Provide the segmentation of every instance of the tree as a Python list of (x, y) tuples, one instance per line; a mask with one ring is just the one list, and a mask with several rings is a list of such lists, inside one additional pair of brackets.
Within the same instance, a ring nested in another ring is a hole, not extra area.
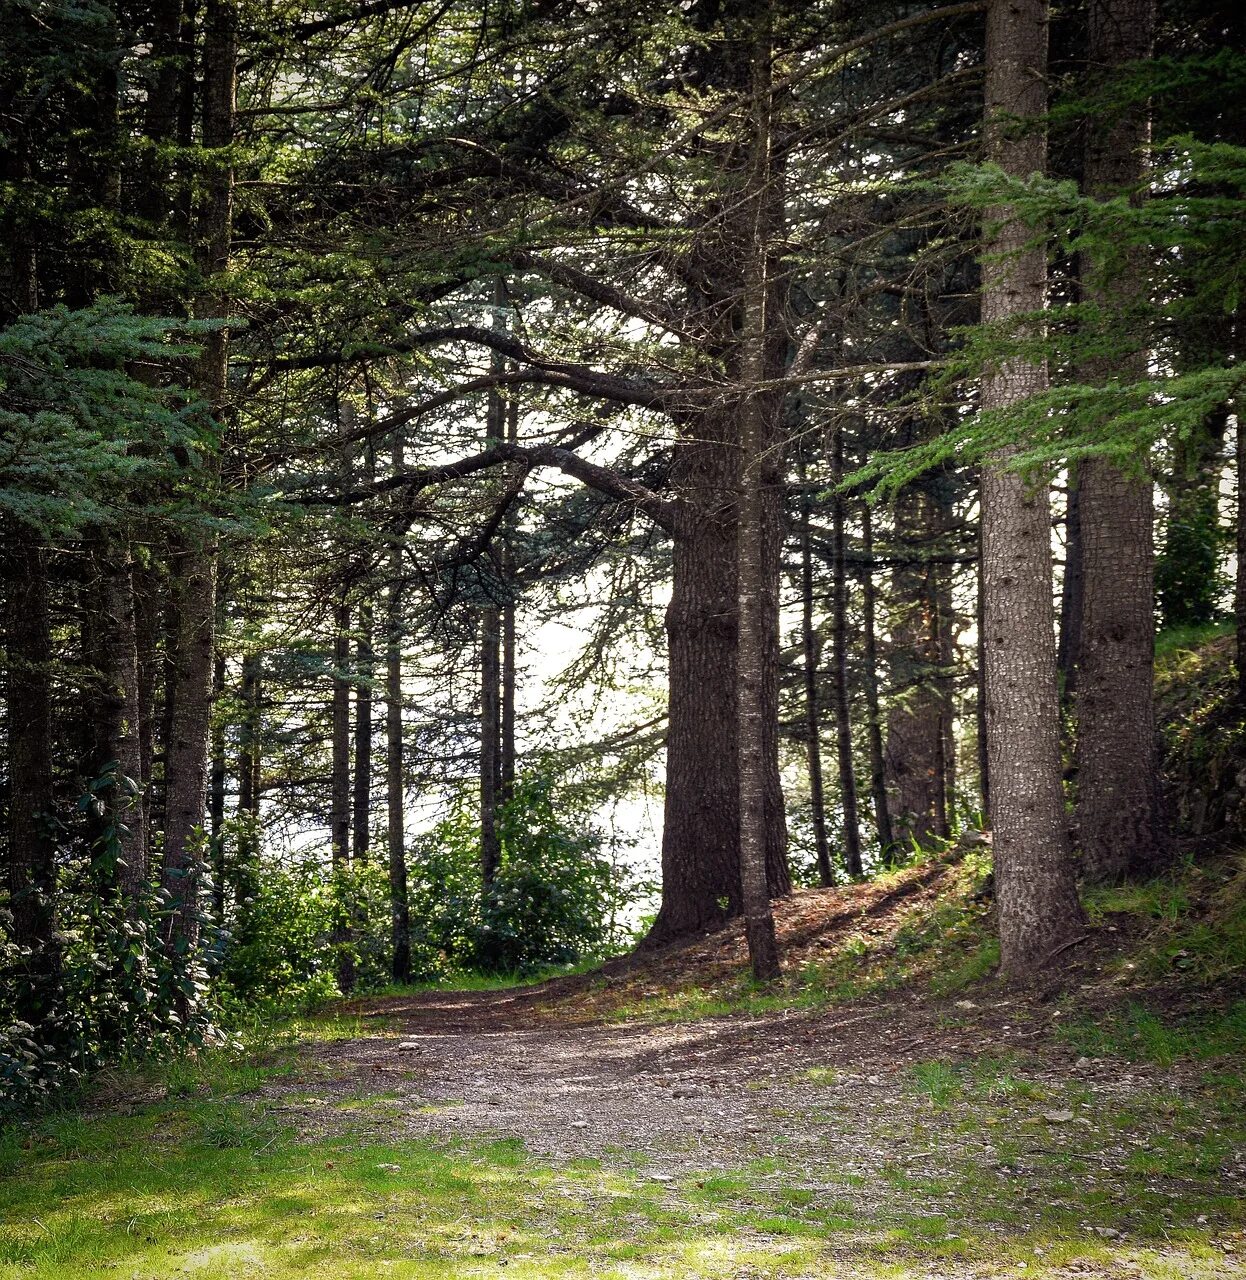
[[(1077, 696), (1078, 838), (1085, 877), (1102, 882), (1154, 871), (1163, 860), (1154, 699), (1154, 583), (1152, 479), (1143, 467), (1127, 470), (1110, 458), (1096, 457), (1080, 464), (1077, 485), (1082, 583), (1081, 629)], [(1091, 197), (1102, 201), (1137, 191), (1143, 179), (1149, 126), (1146, 102), (1132, 101), (1114, 117), (1106, 113), (1087, 123), (1082, 185)], [(1154, 0), (1091, 0), (1089, 11), (1089, 59), (1095, 80), (1110, 79), (1151, 54)], [(1148, 268), (1144, 253), (1136, 252), (1107, 278), (1101, 264), (1086, 254), (1081, 270), (1083, 300), (1112, 316), (1119, 327), (1129, 328), (1137, 299), (1146, 295)], [(1140, 345), (1124, 364), (1119, 360), (1086, 368), (1084, 382), (1146, 377), (1147, 351)]]
[[(1072, 872), (1061, 782), (1059, 701), (1056, 678), (1049, 513), (1045, 487), (1015, 470), (1005, 451), (992, 458), (982, 473), (982, 559), (985, 600), (983, 626), (991, 805), (1002, 972), (1018, 980), (1034, 975), (1061, 947), (1075, 938), (1082, 919)], [(1044, 171), (1045, 145), (1040, 123), (1046, 111), (1045, 72), (1048, 10), (1045, 0), (992, 0), (987, 13), (986, 60), (986, 152), (1006, 174), (1020, 178)], [(1046, 288), (1045, 251), (1008, 206), (988, 210), (982, 273), (982, 312), (984, 324), (1010, 323), (1043, 311)], [(1040, 364), (1010, 356), (983, 377), (980, 405), (986, 413), (1004, 409), (1043, 390), (1046, 374)]]

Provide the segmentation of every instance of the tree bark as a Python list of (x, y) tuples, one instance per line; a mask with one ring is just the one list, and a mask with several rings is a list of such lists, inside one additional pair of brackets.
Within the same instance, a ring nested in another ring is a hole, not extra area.
[(808, 490), (806, 468), (801, 464), (802, 494), (800, 550), (801, 558), (802, 628), (805, 732), (810, 798), (810, 812), (819, 882), (823, 887), (831, 887), (835, 882), (834, 869), (831, 860), (827, 833), (821, 747), (818, 675), (819, 639), (814, 621), (814, 582), (810, 522), (812, 501)]
[(891, 643), (890, 658), (893, 698), (888, 720), (886, 760), (889, 791), (894, 797), (893, 813), (898, 827), (920, 847), (947, 836), (947, 769), (945, 737), (950, 698), (945, 673), (947, 662), (944, 649), (950, 605), (946, 571), (935, 560), (945, 522), (944, 505), (932, 490), (939, 482), (936, 477), (904, 487), (896, 498), (896, 532), (906, 554), (892, 574)]
[(877, 593), (874, 581), (872, 511), (867, 501), (861, 507), (863, 569), (862, 578), (864, 627), (863, 632), (863, 662), (865, 694), (867, 707), (871, 794), (881, 862), (884, 867), (894, 866), (896, 858), (895, 838), (886, 783), (886, 768), (880, 714), (877, 645)]
[(374, 676), (373, 629), (373, 611), (370, 604), (364, 603), (360, 605), (355, 657), (356, 663), (353, 791), (352, 796), (352, 858), (357, 863), (366, 862), (368, 855), (370, 830), (372, 777), (372, 681)]
[(262, 753), (263, 668), (261, 654), (250, 648), (243, 656), (241, 678), (242, 719), (239, 728), (238, 783), (238, 803), (239, 829), (237, 859), (234, 874), (236, 903), (241, 910), (258, 889), (260, 850), (260, 813)]
[[(174, 556), (178, 621), (173, 676), (171, 729), (166, 758), (165, 885), (171, 904), (169, 939), (174, 950), (192, 957), (199, 939), (199, 907), (216, 602), (217, 547), (215, 535), (205, 530), (182, 535)], [(234, 140), (237, 50), (237, 12), (233, 0), (206, 0), (203, 51), (203, 143), (205, 151), (205, 190), (197, 225), (199, 267), (208, 282), (195, 307), (197, 317), (224, 322), (230, 310), (222, 281), (229, 268), (234, 184), (230, 148)], [(218, 425), (227, 413), (228, 335), (222, 326), (204, 336), (202, 353), (195, 365), (195, 384)]]
[(128, 547), (110, 544), (102, 550), (97, 560), (101, 575), (103, 636), (100, 650), (104, 659), (105, 753), (115, 772), (109, 802), (118, 859), (116, 883), (129, 918), (136, 919), (148, 887), (148, 859), (142, 773), (137, 628), (132, 560)]
[[(1153, 873), (1164, 861), (1154, 702), (1154, 579), (1152, 483), (1148, 475), (1123, 471), (1107, 458), (1090, 458), (1080, 465), (1078, 500), (1084, 582), (1077, 703), (1077, 823), (1084, 875), (1093, 882), (1111, 882), (1133, 874)], [(1110, 199), (1137, 185), (1145, 175), (1142, 150), (1149, 138), (1148, 111), (1136, 104), (1111, 121), (1099, 117), (1088, 123), (1083, 169), (1084, 190), (1095, 199)], [(1097, 75), (1113, 76), (1129, 63), (1150, 56), (1154, 21), (1153, 0), (1091, 0), (1089, 18), (1090, 62)], [(1147, 266), (1144, 256), (1133, 254), (1131, 268), (1103, 281), (1093, 260), (1082, 263), (1082, 297), (1128, 325), (1128, 310), (1145, 286)], [(1120, 374), (1119, 360), (1109, 368), (1097, 362), (1082, 373), (1097, 383)], [(1128, 362), (1139, 378), (1145, 374), (1147, 354), (1140, 348)]]
[[(860, 836), (858, 799), (853, 752), (848, 663), (847, 617), (848, 591), (846, 564), (845, 497), (837, 489), (832, 498), (832, 664), (838, 764), (841, 795), (845, 868), (850, 878), (859, 878), (864, 874)], [(831, 453), (832, 457), (832, 484), (838, 486), (842, 480), (844, 456), (842, 418), (832, 425)]]
[[(210, 743), (208, 812), (209, 824), (209, 843), (212, 871), (212, 902), (213, 920), (218, 928), (223, 927), (225, 920), (226, 892), (226, 873), (224, 820), (225, 816), (227, 770), (225, 732), (225, 725), (218, 720), (212, 727)], [(224, 694), (226, 679), (226, 664), (224, 655), (218, 650), (213, 659), (212, 696), (214, 704)]]
[(480, 786), (481, 849), (480, 856), (482, 883), (486, 892), (491, 888), (501, 863), (501, 852), (497, 821), (500, 731), (500, 614), (495, 605), (482, 609), (480, 622), (481, 666)]
[(742, 424), (740, 486), (737, 508), (737, 735), (739, 803), (739, 860), (745, 932), (753, 976), (758, 981), (771, 981), (781, 974), (766, 868), (766, 787), (763, 725), (767, 710), (763, 697), (766, 637), (762, 606), (764, 566), (763, 452), (766, 446), (766, 403), (760, 394), (766, 371), (768, 229), (765, 217), (765, 192), (771, 180), (771, 53), (768, 34), (758, 39), (753, 55), (752, 81), (753, 151), (750, 180), (744, 196), (751, 207), (752, 232), (744, 281), (742, 375)]
[[(395, 982), (407, 983), (411, 976), (408, 876), (405, 847), (405, 813), (402, 664), (402, 545), (396, 538), (389, 551), (389, 579), (386, 618), (386, 765), (388, 866), (391, 918), (391, 973)], [(401, 437), (396, 435), (393, 444), (393, 467), (395, 475), (403, 472), (403, 447)]]
[[(1071, 868), (1061, 778), (1058, 689), (1056, 679), (1049, 508), (1046, 491), (1009, 467), (1007, 454), (990, 459), (982, 474), (982, 549), (987, 730), (995, 861), (995, 887), (1003, 974), (1016, 980), (1033, 974), (1065, 943), (1076, 937), (1082, 921)], [(1008, 174), (1021, 178), (1044, 171), (1046, 146), (1039, 122), (1046, 112), (1047, 3), (1043, 0), (990, 0), (986, 40), (986, 154)], [(984, 324), (1005, 323), (1045, 308), (1046, 258), (1044, 247), (1030, 245), (1031, 234), (1007, 206), (986, 211), (987, 238), (982, 269), (982, 316)], [(1001, 411), (1045, 389), (1045, 368), (1014, 357), (984, 375), (980, 400), (985, 411)]]

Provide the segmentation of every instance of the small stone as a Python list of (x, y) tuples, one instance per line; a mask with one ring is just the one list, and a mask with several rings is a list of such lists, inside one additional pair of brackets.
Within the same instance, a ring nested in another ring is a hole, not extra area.
[(672, 1092), (672, 1097), (676, 1099), (687, 1099), (699, 1097), (702, 1092), (694, 1086), (686, 1085), (676, 1086)]
[(1114, 1228), (1108, 1227), (1095, 1227), (1096, 1233), (1105, 1238), (1116, 1238), (1120, 1236), (1120, 1231)]
[(651, 1181), (662, 1183), (670, 1183), (674, 1181), (673, 1175), (665, 1174), (655, 1173), (648, 1176)]
[(401, 1171), (401, 1166), (397, 1164), (387, 1163), (383, 1163), (376, 1166), (379, 1171), (390, 1173), (397, 1173)]
[(587, 1129), (589, 1126), (589, 1122), (585, 1120), (574, 1120), (570, 1122), (570, 1127), (581, 1130)]
[(422, 1050), (423, 1046), (418, 1041), (412, 1040), (399, 1042), (397, 1048), (399, 1052), (417, 1052)]
[(955, 1002), (956, 1007), (962, 1009), (974, 1009), (978, 1007), (976, 1003), (972, 1000), (964, 999)]
[(1072, 1122), (1075, 1118), (1073, 1110), (1051, 1110), (1043, 1113), (1043, 1119), (1049, 1123), (1056, 1124), (1063, 1124)]

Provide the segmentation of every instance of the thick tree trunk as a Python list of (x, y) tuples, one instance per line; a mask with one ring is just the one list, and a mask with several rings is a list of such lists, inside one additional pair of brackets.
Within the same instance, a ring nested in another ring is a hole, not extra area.
[[(409, 982), (411, 975), (408, 875), (405, 846), (405, 803), (403, 737), (402, 640), (402, 547), (396, 540), (389, 551), (389, 579), (386, 616), (386, 766), (388, 866), (391, 918), (391, 974), (396, 983)], [(393, 445), (393, 468), (395, 476), (403, 473), (403, 448), (401, 438), (396, 436)]]
[[(1059, 703), (1056, 676), (1049, 510), (1046, 491), (1010, 468), (1006, 455), (984, 465), (982, 479), (982, 549), (987, 730), (995, 862), (995, 887), (1003, 974), (1016, 979), (1031, 975), (1080, 930), (1082, 920), (1070, 862), (1061, 778)], [(1044, 0), (990, 0), (987, 19), (986, 62), (987, 158), (1021, 179), (1045, 168), (1045, 138), (1036, 123), (1046, 112), (1047, 5)], [(1031, 231), (1007, 207), (988, 210), (984, 221), (993, 231), (983, 249), (982, 322), (999, 324), (1043, 309), (1046, 298), (1046, 258), (1043, 246), (1028, 247)], [(1014, 357), (985, 375), (980, 398), (985, 411), (1003, 410), (1043, 390), (1047, 377), (1044, 368)], [(1023, 133), (1017, 130), (1017, 120), (1030, 123)]]
[(55, 938), (55, 869), (51, 822), (53, 811), (53, 783), (50, 714), (50, 674), (52, 653), (45, 556), (34, 535), (14, 522), (5, 522), (2, 561), (5, 573), (6, 720), (8, 755), (8, 889), (14, 942), (30, 955), (20, 961), (28, 981), (18, 984), (21, 1017), (36, 1023), (47, 1011), (55, 996), (60, 958)]
[(810, 812), (819, 882), (823, 887), (831, 887), (835, 881), (827, 833), (821, 747), (818, 665), (820, 643), (814, 620), (814, 582), (810, 524), (811, 502), (805, 469), (802, 463), (802, 517), (800, 543), (802, 608), (802, 634), (805, 734), (810, 797)]
[(872, 512), (868, 503), (861, 504), (863, 570), (862, 575), (863, 605), (863, 672), (867, 711), (871, 795), (882, 866), (894, 866), (896, 854), (895, 838), (886, 783), (886, 761), (883, 744), (879, 695), (877, 644), (877, 594), (874, 580)]
[[(837, 490), (832, 499), (832, 603), (831, 607), (833, 684), (838, 763), (843, 821), (843, 838), (845, 867), (850, 877), (859, 878), (863, 873), (857, 788), (853, 752), (849, 680), (847, 627), (848, 585), (846, 565), (845, 496)], [(832, 483), (838, 485), (843, 479), (843, 425), (841, 419), (832, 426)]]
[[(1154, 582), (1152, 482), (1148, 476), (1124, 472), (1108, 459), (1093, 458), (1081, 463), (1078, 485), (1084, 588), (1077, 701), (1078, 745), (1077, 823), (1084, 873), (1089, 880), (1103, 882), (1157, 870), (1165, 856), (1161, 826), (1154, 699)], [(1142, 150), (1150, 135), (1147, 109), (1135, 105), (1114, 120), (1088, 121), (1083, 171), (1084, 188), (1093, 198), (1110, 199), (1140, 182), (1145, 171)], [(1152, 52), (1153, 0), (1092, 0), (1090, 7), (1090, 61), (1095, 72), (1109, 76)], [(1110, 281), (1098, 279), (1093, 261), (1082, 264), (1082, 295), (1108, 312), (1126, 311), (1145, 287), (1146, 261), (1135, 253), (1132, 269), (1114, 274)], [(1083, 373), (1095, 382), (1120, 375), (1120, 361), (1090, 368)], [(1141, 349), (1128, 361), (1139, 376), (1144, 376), (1147, 354)]]
[(980, 509), (978, 533), (978, 554), (976, 567), (975, 624), (977, 634), (975, 684), (975, 722), (976, 752), (981, 815), (987, 826), (991, 825), (990, 786), (990, 757), (988, 747), (988, 731), (986, 678), (985, 575), (982, 553), (982, 523)]
[[(662, 845), (662, 904), (647, 941), (653, 945), (718, 926), (743, 911), (739, 859), (737, 688), (737, 504), (744, 423), (739, 395), (745, 264), (749, 261), (751, 202), (739, 199), (748, 181), (749, 149), (742, 134), (721, 147), (722, 195), (707, 203), (691, 249), (690, 275), (704, 282), (689, 290), (689, 327), (707, 335), (695, 341), (697, 358), (716, 361), (725, 381), (704, 386), (704, 403), (675, 415), (677, 434), (669, 485), (683, 512), (673, 542), (672, 595), (666, 614), (669, 682), (665, 815)], [(765, 856), (770, 896), (790, 892), (785, 821), (778, 763), (779, 591), (783, 529), (782, 484), (783, 473), (782, 392), (768, 389), (758, 395), (764, 427), (761, 473), (761, 623), (763, 643), (761, 741), (765, 814)], [(781, 379), (788, 354), (786, 271), (777, 262), (767, 270), (765, 381)], [(745, 18), (715, 51), (712, 78), (743, 95), (748, 89), (755, 31), (749, 26), (756, 14)], [(775, 153), (762, 205), (767, 244), (781, 244), (785, 201), (781, 155)]]

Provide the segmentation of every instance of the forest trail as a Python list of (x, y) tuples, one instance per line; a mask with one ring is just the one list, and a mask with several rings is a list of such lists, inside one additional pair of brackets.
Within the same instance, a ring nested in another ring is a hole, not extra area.
[[(388, 1143), (509, 1144), (550, 1169), (598, 1168), (650, 1185), (677, 1200), (711, 1187), (737, 1209), (761, 1207), (775, 1231), (839, 1224), (826, 1238), (830, 1253), (846, 1262), (858, 1257), (865, 1237), (939, 1258), (938, 1269), (912, 1274), (950, 1276), (999, 1274), (971, 1255), (1016, 1247), (1035, 1259), (1030, 1275), (1222, 1277), (1246, 1274), (1242, 1208), (1246, 1200), (1246, 1147), (1208, 1124), (1216, 1105), (1199, 1070), (1087, 1058), (1053, 1038), (1051, 1010), (1040, 1000), (932, 1000), (898, 994), (831, 1010), (713, 1018), (689, 1022), (585, 1021), (578, 1000), (583, 978), (532, 988), (487, 992), (440, 992), (356, 1002), (351, 1008), (378, 1033), (316, 1046), (307, 1092), (267, 1091), (308, 1140), (320, 1140), (357, 1126)], [(1054, 1248), (1062, 1261), (1048, 1272), (1041, 1260)]]

